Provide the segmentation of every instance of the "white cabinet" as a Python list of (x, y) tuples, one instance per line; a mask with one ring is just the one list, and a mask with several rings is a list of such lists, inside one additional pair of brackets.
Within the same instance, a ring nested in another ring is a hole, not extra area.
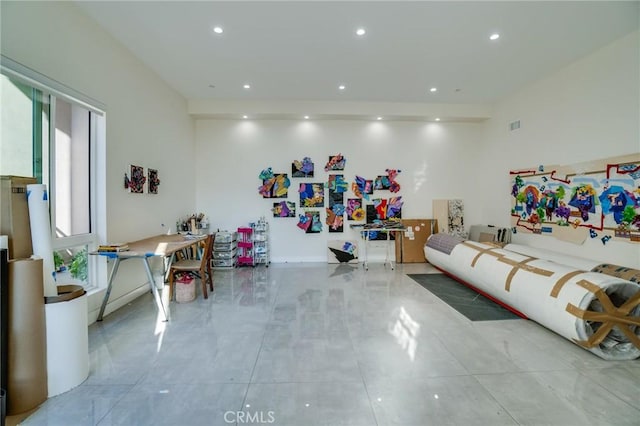
[(269, 233), (269, 225), (263, 217), (253, 225), (253, 251), (254, 265), (264, 264), (267, 268), (270, 262)]

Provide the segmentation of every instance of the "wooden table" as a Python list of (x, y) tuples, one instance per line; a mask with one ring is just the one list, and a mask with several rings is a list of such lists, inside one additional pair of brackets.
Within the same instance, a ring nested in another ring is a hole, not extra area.
[(148, 259), (151, 257), (162, 257), (168, 260), (168, 264), (165, 268), (168, 270), (176, 252), (180, 251), (196, 244), (206, 239), (207, 235), (192, 235), (172, 234), (168, 235), (160, 235), (127, 243), (130, 250), (117, 252), (92, 252), (89, 254), (104, 256), (116, 260), (109, 276), (107, 289), (96, 321), (102, 321), (103, 316), (111, 291), (113, 282), (118, 270), (121, 261), (129, 259), (140, 259), (144, 265), (149, 281), (151, 291), (153, 295), (159, 312), (162, 316), (162, 321), (168, 321), (168, 311), (162, 301), (155, 282)]

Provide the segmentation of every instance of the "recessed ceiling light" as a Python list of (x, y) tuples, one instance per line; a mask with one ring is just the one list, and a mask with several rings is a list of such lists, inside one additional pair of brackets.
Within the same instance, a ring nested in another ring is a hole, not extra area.
[(356, 35), (361, 36), (365, 35), (366, 34), (366, 30), (363, 28), (358, 28), (356, 31)]
[(304, 118), (306, 120), (308, 120), (310, 117), (307, 115), (305, 115)]
[(494, 41), (500, 38), (500, 34), (496, 33), (494, 33), (490, 35), (489, 39), (493, 41)]
[(218, 26), (217, 26), (213, 28), (213, 31), (217, 34), (222, 34), (223, 32), (223, 28)]
[(248, 119), (248, 116), (247, 115), (243, 115), (242, 118), (244, 119)]
[(380, 116), (376, 118), (378, 119), (376, 120), (382, 120), (382, 117)]
[(436, 92), (437, 90), (437, 88), (435, 87), (431, 87), (430, 90), (430, 92)]
[(435, 118), (435, 121), (440, 121), (440, 118)]
[(251, 88), (250, 84), (244, 84), (243, 87), (245, 89), (249, 89)]
[(344, 85), (339, 85), (338, 88), (340, 90), (345, 90), (346, 88), (346, 86)]

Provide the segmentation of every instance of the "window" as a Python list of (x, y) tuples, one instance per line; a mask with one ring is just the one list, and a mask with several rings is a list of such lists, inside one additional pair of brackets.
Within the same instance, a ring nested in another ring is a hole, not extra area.
[(99, 146), (104, 146), (104, 113), (97, 102), (14, 62), (3, 56), (0, 80), (0, 137), (0, 175), (32, 176), (48, 187), (53, 246), (58, 284), (80, 284), (89, 289), (104, 281), (98, 272), (105, 268), (99, 267), (95, 256), (88, 256), (88, 252), (95, 249), (99, 240), (98, 223), (104, 222), (104, 213), (97, 208), (99, 196), (104, 196), (103, 182), (105, 178), (97, 172), (104, 169), (98, 161), (105, 162), (98, 155)]

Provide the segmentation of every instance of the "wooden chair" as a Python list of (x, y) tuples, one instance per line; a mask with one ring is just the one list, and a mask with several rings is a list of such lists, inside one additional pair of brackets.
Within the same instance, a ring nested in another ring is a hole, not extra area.
[(211, 234), (200, 244), (204, 245), (201, 259), (186, 259), (175, 262), (171, 265), (169, 273), (169, 292), (171, 300), (173, 299), (175, 274), (181, 272), (198, 272), (202, 285), (202, 293), (204, 298), (208, 299), (207, 282), (212, 293), (214, 289), (213, 282), (213, 278), (211, 268), (211, 260), (214, 240), (215, 236)]

